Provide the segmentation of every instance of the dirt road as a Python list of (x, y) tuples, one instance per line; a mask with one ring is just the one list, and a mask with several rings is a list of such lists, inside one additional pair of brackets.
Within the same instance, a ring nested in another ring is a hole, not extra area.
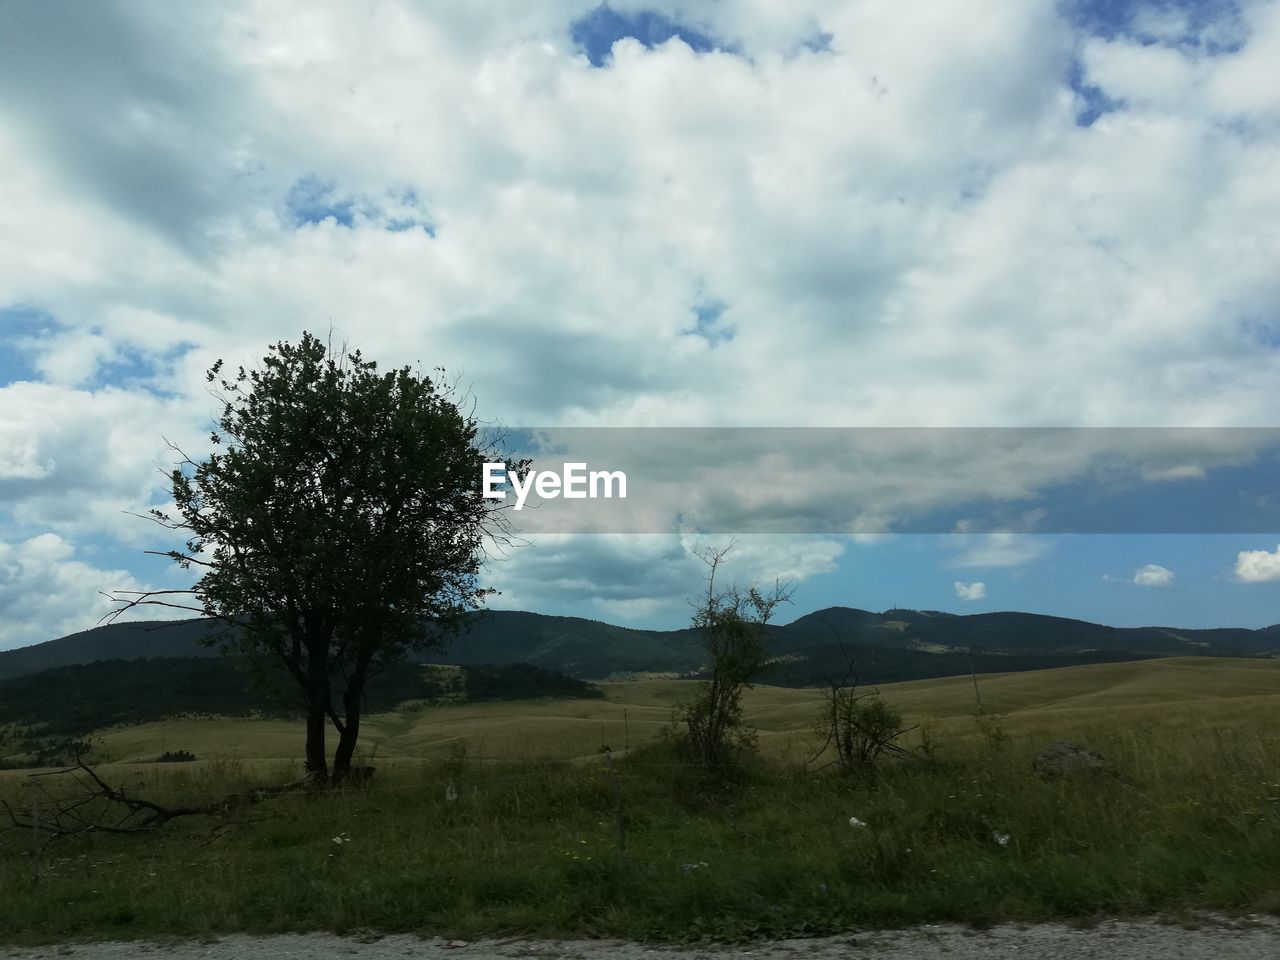
[(398, 936), (360, 940), (321, 935), (222, 938), (215, 942), (66, 944), (37, 948), (0, 948), (0, 956), (8, 960), (52, 960), (68, 956), (83, 960), (131, 960), (136, 957), (169, 960), (401, 960), (516, 960), (733, 960), (740, 957), (756, 960), (856, 960), (873, 957), (888, 960), (1148, 960), (1277, 960), (1280, 956), (1280, 920), (1258, 917), (1241, 920), (1209, 919), (1193, 929), (1145, 921), (1106, 922), (1085, 930), (1056, 925), (1002, 926), (980, 932), (952, 926), (926, 926), (904, 931), (869, 932), (822, 939), (774, 941), (734, 947), (653, 947), (610, 941), (542, 941), (519, 939), (468, 942)]

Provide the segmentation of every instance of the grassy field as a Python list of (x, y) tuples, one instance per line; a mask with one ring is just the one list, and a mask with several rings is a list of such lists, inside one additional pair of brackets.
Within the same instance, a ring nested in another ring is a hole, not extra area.
[[(799, 761), (813, 752), (814, 691), (757, 688), (747, 714), (761, 732), (762, 757), (709, 778), (657, 738), (686, 687), (673, 680), (608, 686), (608, 701), (493, 704), (398, 712), (372, 721), (379, 774), (368, 788), (278, 798), (219, 817), (179, 820), (148, 837), (84, 836), (34, 849), (29, 831), (0, 833), (0, 942), (46, 942), (75, 937), (190, 936), (241, 930), (415, 931), (466, 937), (483, 934), (602, 935), (671, 940), (787, 935), (948, 920), (976, 923), (1217, 909), (1280, 912), (1280, 663), (1189, 658), (978, 678), (984, 706), (1007, 737), (985, 737), (973, 722), (974, 688), (969, 677), (883, 687), (882, 694), (924, 724), (936, 749), (931, 763), (884, 763), (850, 777), (804, 769)], [(150, 758), (164, 749), (190, 749), (208, 761), (177, 765), (107, 764), (103, 775), (164, 802), (197, 800), (297, 774), (298, 731), (288, 724), (209, 720), (108, 731), (108, 748), (124, 759)], [(1077, 739), (1108, 757), (1116, 774), (1082, 781), (1042, 781), (1029, 768), (1033, 751), (1053, 739)], [(0, 777), (0, 795), (24, 804), (23, 773)], [(604, 743), (620, 752), (628, 734), (632, 748), (610, 774), (597, 750)]]
[[(1009, 728), (1028, 738), (1104, 735), (1119, 724), (1172, 730), (1181, 726), (1255, 729), (1280, 719), (1280, 661), (1206, 658), (1181, 658), (979, 676), (978, 687), (985, 711), (1007, 715)], [(671, 723), (674, 705), (692, 692), (689, 681), (665, 679), (603, 684), (605, 700), (546, 700), (407, 709), (366, 718), (361, 729), (364, 754), (380, 762), (395, 758), (428, 759), (446, 757), (462, 743), (471, 758), (495, 760), (569, 760), (595, 757), (604, 744), (616, 751), (655, 742)], [(166, 750), (188, 750), (204, 760), (301, 760), (303, 731), (296, 721), (219, 719), (169, 721), (98, 731), (104, 753), (115, 762), (150, 762)], [(760, 731), (761, 751), (767, 756), (794, 762), (813, 754), (813, 718), (822, 701), (819, 691), (761, 686), (747, 693), (747, 720)], [(976, 736), (974, 683), (969, 676), (883, 685), (880, 693), (914, 721), (927, 719), (930, 732), (955, 745)]]

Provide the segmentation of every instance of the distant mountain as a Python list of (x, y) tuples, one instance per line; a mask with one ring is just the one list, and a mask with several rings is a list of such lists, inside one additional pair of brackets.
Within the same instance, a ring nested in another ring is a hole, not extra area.
[[(963, 615), (896, 608), (880, 613), (836, 606), (769, 629), (769, 645), (775, 661), (766, 682), (806, 686), (843, 673), (846, 654), (854, 659), (865, 683), (968, 673), (971, 663), (980, 672), (1002, 672), (1086, 663), (1191, 655), (1249, 657), (1280, 655), (1280, 624), (1256, 630), (1240, 628), (1186, 629), (1160, 627), (1118, 628), (1064, 618), (1012, 612)], [(632, 629), (592, 620), (515, 611), (489, 611), (471, 616), (468, 630), (456, 638), (445, 652), (416, 657), (421, 662), (467, 664), (526, 663), (579, 678), (596, 679), (620, 672), (673, 672), (693, 675), (704, 665), (698, 637), (692, 629), (661, 631)], [(0, 654), (0, 679), (36, 673), (54, 667), (102, 660), (216, 655), (216, 650), (200, 644), (219, 629), (212, 621), (197, 619), (184, 621), (117, 623)]]
[(200, 641), (216, 633), (219, 626), (214, 620), (197, 618), (188, 620), (162, 621), (119, 622), (94, 628), (31, 646), (0, 652), (0, 679), (22, 676), (52, 668), (112, 659), (130, 660), (143, 658), (185, 656), (216, 656), (217, 650), (202, 646)]
[(581, 618), (552, 616), (516, 611), (490, 611), (472, 616), (467, 631), (455, 638), (446, 652), (421, 658), (426, 662), (470, 664), (524, 662), (580, 678), (598, 679), (617, 672), (688, 672), (700, 668), (703, 658), (696, 632), (690, 629), (671, 631), (638, 630)]
[(880, 614), (837, 606), (803, 616), (785, 627), (786, 642), (804, 646), (831, 644), (838, 635), (845, 643), (938, 653), (974, 651), (989, 654), (1067, 654), (1106, 651), (1124, 651), (1152, 656), (1180, 656), (1200, 654), (1223, 656), (1256, 656), (1280, 652), (1280, 624), (1255, 630), (1243, 628), (1180, 629), (1161, 627), (1117, 628), (1073, 619), (1018, 612), (1003, 612), (960, 615), (934, 611), (892, 609)]
[[(596, 678), (618, 671), (685, 671), (697, 669), (702, 659), (693, 630), (659, 631), (635, 630), (592, 620), (512, 611), (488, 611), (470, 616), (466, 628), (443, 653), (418, 655), (415, 659), (425, 663), (484, 664), (527, 663), (580, 678)], [(0, 679), (22, 676), (52, 668), (103, 660), (218, 655), (218, 650), (202, 644), (223, 629), (214, 621), (200, 618), (174, 621), (147, 621), (109, 624), (24, 648), (0, 652)]]

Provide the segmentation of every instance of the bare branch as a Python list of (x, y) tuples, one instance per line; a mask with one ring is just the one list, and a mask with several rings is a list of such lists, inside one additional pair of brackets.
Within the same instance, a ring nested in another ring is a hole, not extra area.
[(184, 594), (189, 595), (198, 595), (194, 589), (175, 589), (173, 590), (139, 591), (118, 590), (111, 592), (98, 591), (98, 593), (121, 606), (100, 617), (97, 623), (114, 623), (120, 615), (138, 606), (152, 605), (195, 612), (206, 616), (206, 608), (181, 604), (177, 604), (162, 600), (150, 599), (159, 596)]
[[(46, 803), (42, 805), (42, 814), (38, 822), (14, 809), (7, 801), (0, 801), (12, 829), (28, 831), (37, 830), (52, 840), (94, 832), (121, 834), (136, 834), (148, 832), (172, 820), (184, 817), (224, 814), (237, 808), (262, 802), (266, 799), (314, 785), (314, 778), (308, 776), (284, 785), (254, 789), (229, 795), (211, 803), (169, 807), (129, 794), (122, 788), (112, 786), (93, 769), (77, 758), (76, 766), (29, 776), (29, 782)], [(50, 791), (41, 777), (69, 777), (79, 789), (78, 793), (63, 796)]]

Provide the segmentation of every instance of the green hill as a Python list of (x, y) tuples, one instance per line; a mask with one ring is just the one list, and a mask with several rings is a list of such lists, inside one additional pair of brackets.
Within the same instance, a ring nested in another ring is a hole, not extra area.
[[(965, 615), (898, 609), (877, 613), (837, 606), (803, 616), (788, 624), (769, 627), (769, 644), (775, 660), (766, 682), (800, 686), (816, 684), (844, 673), (845, 656), (853, 657), (864, 682), (886, 682), (978, 672), (1004, 672), (1174, 656), (1270, 657), (1280, 652), (1280, 624), (1260, 629), (1228, 628), (1192, 630), (1162, 627), (1118, 628), (1071, 619), (1013, 612)], [(418, 655), (417, 662), (467, 665), (524, 663), (582, 679), (597, 679), (620, 673), (672, 673), (695, 676), (703, 665), (701, 643), (692, 629), (665, 631), (632, 629), (594, 620), (514, 611), (488, 611), (471, 616), (467, 629), (443, 651)], [(212, 621), (196, 620), (112, 624), (26, 648), (0, 653), (0, 679), (28, 675), (52, 668), (109, 659), (212, 657), (217, 651), (200, 643), (218, 632)]]

